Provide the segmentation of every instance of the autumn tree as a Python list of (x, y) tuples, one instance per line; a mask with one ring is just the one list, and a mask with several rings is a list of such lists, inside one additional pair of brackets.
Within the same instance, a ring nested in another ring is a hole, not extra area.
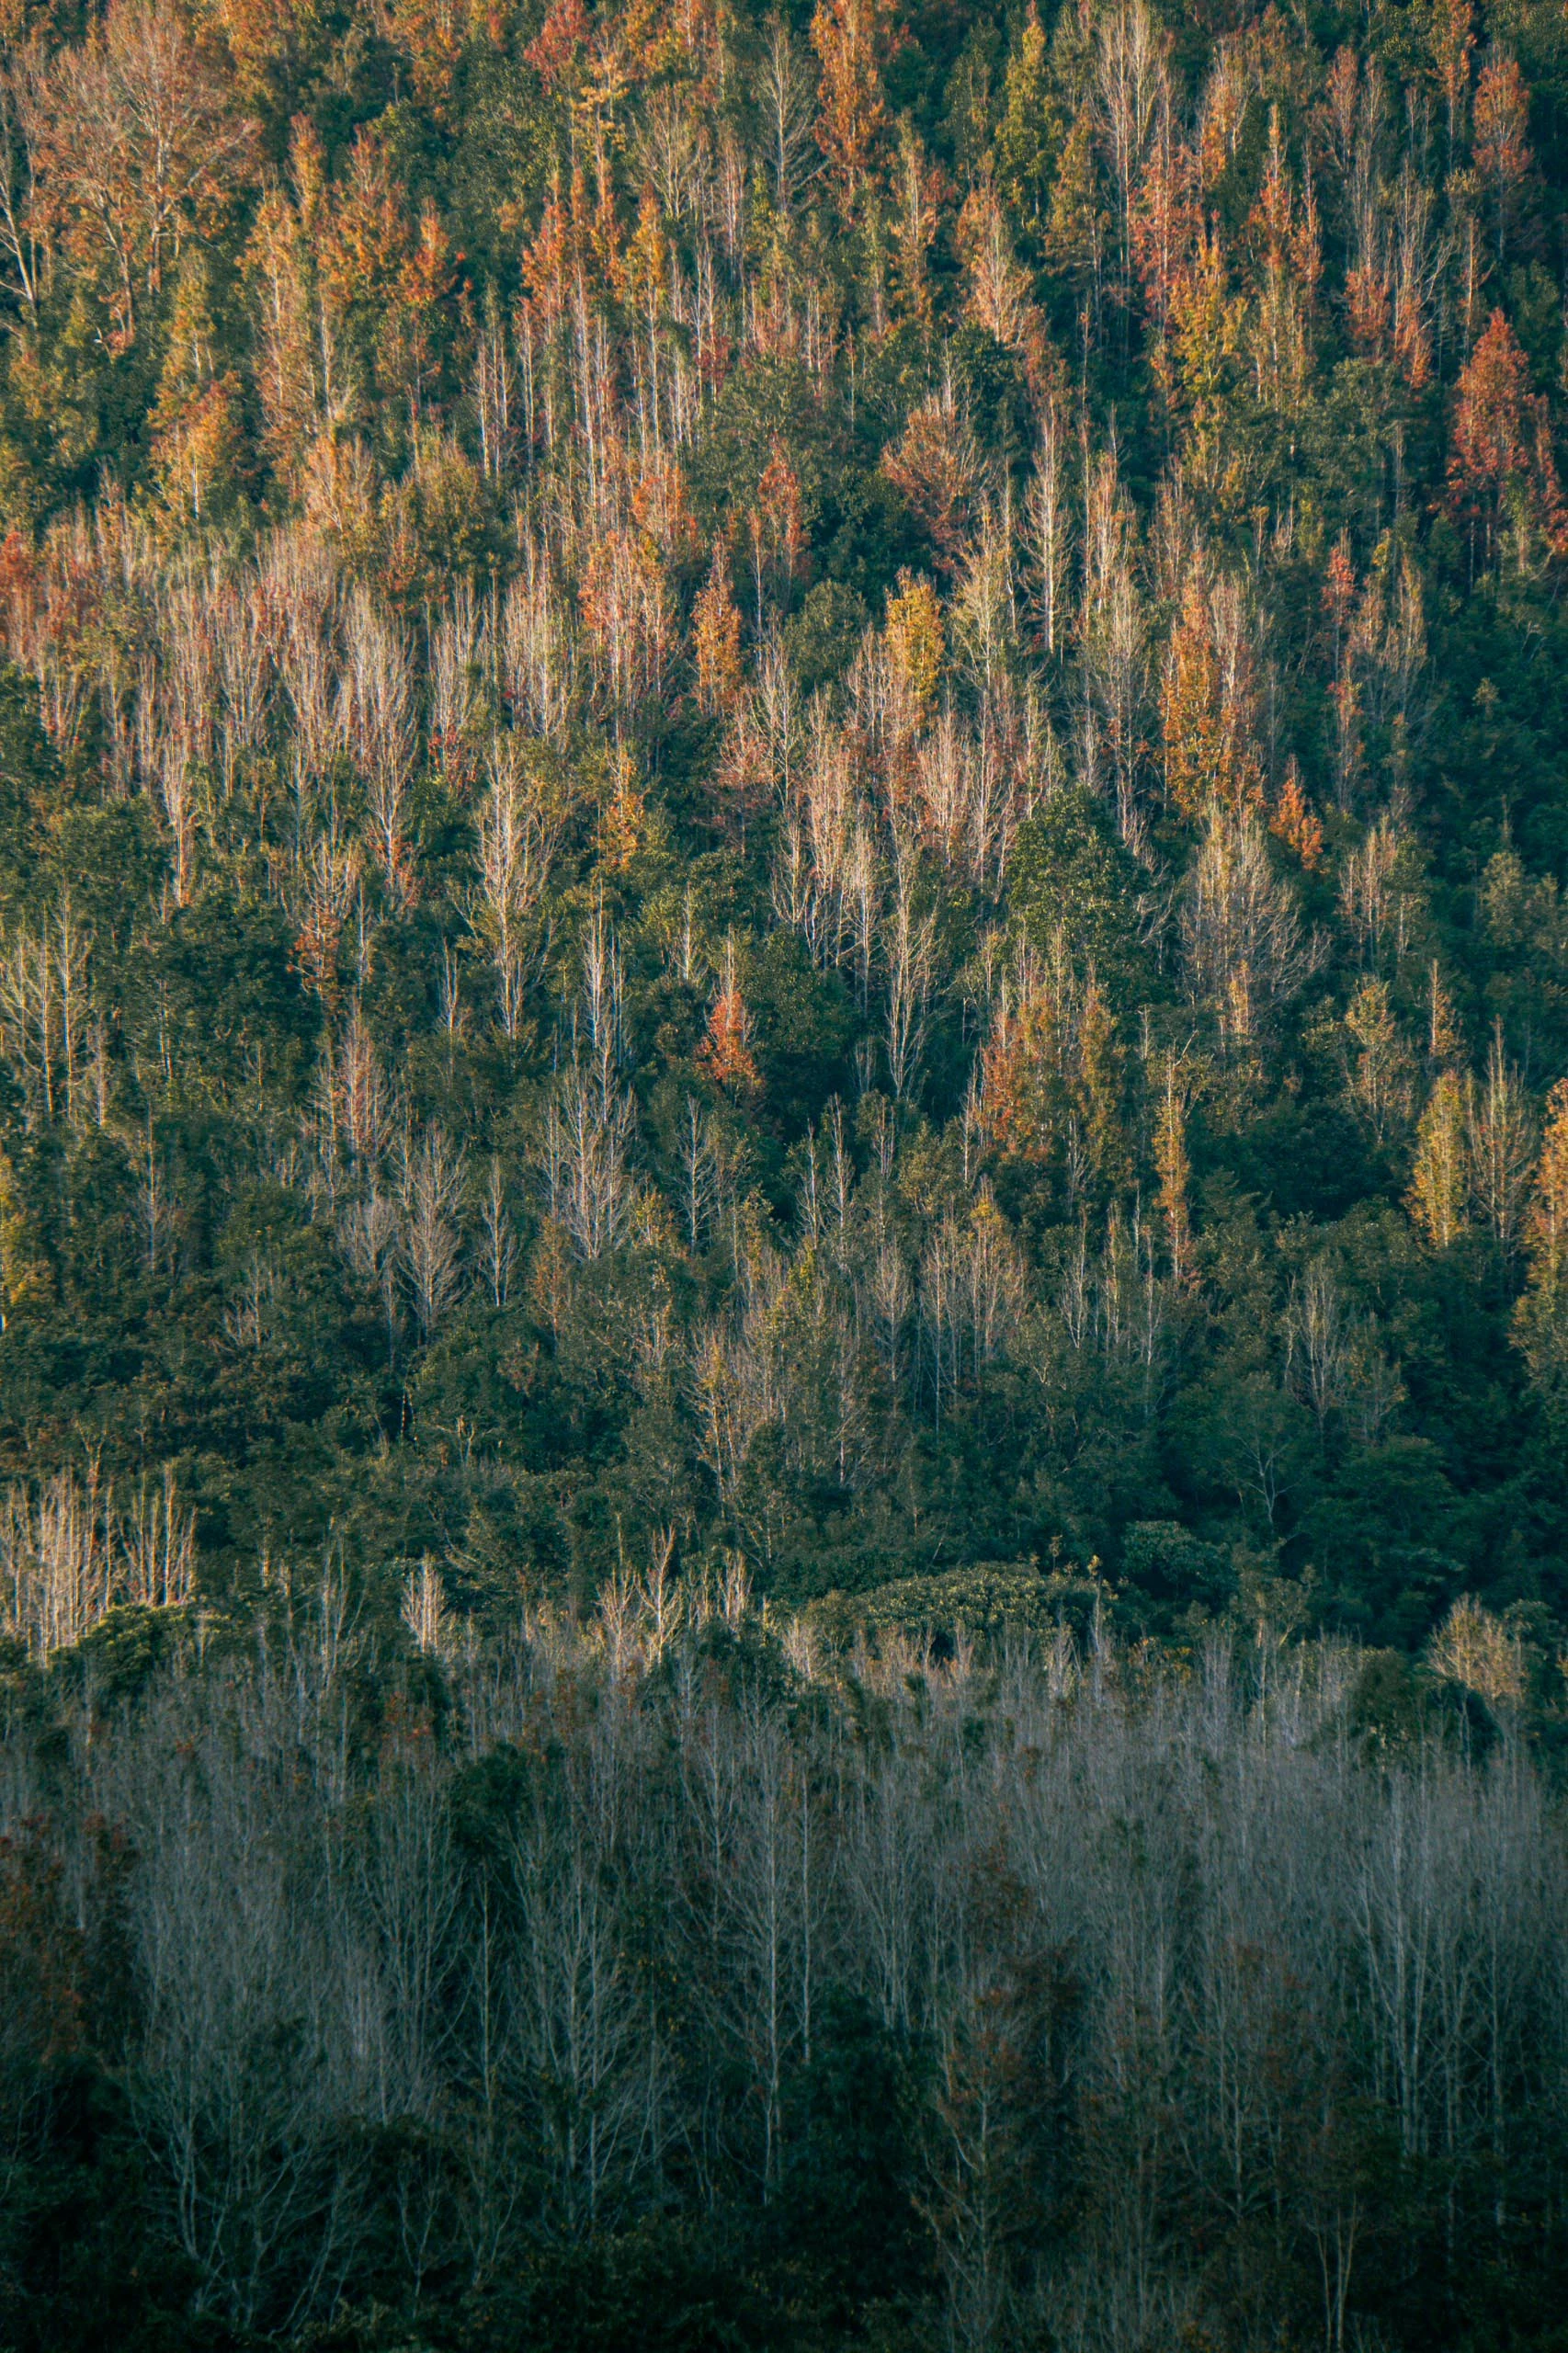
[(1460, 1078), (1450, 1071), (1442, 1073), (1421, 1116), (1409, 1201), (1411, 1210), (1434, 1248), (1449, 1249), (1468, 1224), (1470, 1181), (1465, 1129), (1464, 1093)]
[(887, 0), (822, 0), (811, 21), (811, 41), (820, 63), (818, 142), (850, 217), (863, 212), (868, 185), (880, 165), (887, 121), (882, 72), (903, 38)]
[(1263, 773), (1251, 740), (1250, 654), (1244, 619), (1232, 589), (1207, 593), (1199, 577), (1189, 579), (1166, 657), (1161, 703), (1167, 791), (1187, 822), (1198, 823), (1211, 809), (1242, 810), (1260, 804)]
[(708, 714), (724, 710), (733, 703), (741, 683), (740, 616), (734, 605), (728, 546), (722, 539), (716, 540), (709, 577), (697, 600), (693, 616), (693, 636), (697, 670), (697, 689), (699, 707)]
[(933, 715), (945, 665), (946, 642), (942, 608), (930, 582), (904, 572), (900, 574), (895, 592), (889, 597), (886, 618), (886, 642), (896, 685), (903, 700), (903, 720), (913, 733), (921, 729)]
[(119, 343), (129, 344), (187, 240), (210, 236), (254, 168), (253, 132), (244, 115), (231, 108), (216, 62), (201, 51), (175, 15), (141, 8), (133, 0), (116, 0), (82, 45), (62, 51), (35, 97), (40, 110), (36, 156), (37, 201), (67, 251), (100, 278)]
[(760, 1093), (761, 1078), (754, 1055), (755, 1024), (741, 987), (735, 946), (733, 938), (726, 941), (719, 989), (710, 1011), (705, 1035), (697, 1058), (716, 1086), (744, 1097)]
[(1534, 164), (1528, 140), (1528, 97), (1518, 65), (1506, 51), (1494, 48), (1483, 62), (1473, 101), (1473, 160), (1476, 176), (1487, 197), (1494, 220), (1498, 267), (1502, 267), (1509, 223)]
[(1495, 310), (1460, 379), (1449, 471), (1449, 494), (1457, 515), (1467, 523), (1484, 566), (1500, 558), (1507, 524), (1516, 528), (1521, 566), (1532, 535), (1539, 534), (1554, 554), (1562, 551), (1568, 531), (1544, 400), (1531, 391), (1528, 361), (1503, 311)]
[(1514, 1312), (1513, 1335), (1528, 1363), (1531, 1378), (1556, 1423), (1560, 1421), (1568, 1382), (1568, 1081), (1558, 1081), (1547, 1100), (1542, 1143), (1526, 1216), (1525, 1247), (1528, 1264), (1528, 1283)]

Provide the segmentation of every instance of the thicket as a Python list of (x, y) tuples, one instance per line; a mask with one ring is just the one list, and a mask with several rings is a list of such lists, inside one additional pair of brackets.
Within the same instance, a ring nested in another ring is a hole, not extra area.
[(1187, 1672), (1097, 1628), (937, 1646), (883, 1630), (876, 1651), (826, 1649), (808, 1620), (772, 1625), (744, 1597), (650, 1577), (615, 1584), (589, 1620), (538, 1612), (489, 1647), (455, 1625), (428, 1651), (369, 1636), (340, 1584), (243, 1631), (151, 1608), (118, 1612), (48, 1674), (15, 1661), (6, 1679), (0, 1867), (0, 2332), (17, 2347), (310, 2347), (326, 2353), (767, 2347), (1163, 2348), (1556, 2346), (1563, 2306), (1568, 1855), (1539, 1711), (1554, 1668), (1471, 1603), (1453, 1614), (1416, 1670), (1396, 1654), (1212, 1635)]

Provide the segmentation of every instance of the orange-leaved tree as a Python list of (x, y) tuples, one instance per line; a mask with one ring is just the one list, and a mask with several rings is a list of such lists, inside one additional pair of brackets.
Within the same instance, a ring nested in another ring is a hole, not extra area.
[(187, 240), (209, 238), (254, 173), (254, 127), (233, 107), (217, 61), (191, 39), (176, 12), (115, 0), (83, 43), (62, 51), (37, 93), (40, 108), (36, 143), (37, 200), (45, 222), (74, 260), (99, 278), (118, 348), (128, 348)]
[(1500, 555), (1507, 523), (1515, 524), (1522, 568), (1531, 539), (1541, 540), (1553, 556), (1568, 553), (1568, 520), (1551, 439), (1546, 401), (1531, 390), (1528, 361), (1503, 310), (1496, 309), (1460, 379), (1448, 475), (1450, 505), (1470, 529), (1472, 553), (1488, 568)]

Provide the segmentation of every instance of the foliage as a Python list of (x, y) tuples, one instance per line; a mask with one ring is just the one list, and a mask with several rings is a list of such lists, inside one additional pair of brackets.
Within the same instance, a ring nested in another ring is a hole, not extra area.
[[(673, 6), (96, 0), (0, 12), (0, 1637), (23, 1715), (56, 1686), (119, 1722), (187, 1657), (333, 1594), (356, 1641), (489, 1653), (528, 1610), (741, 1587), (836, 1657), (1112, 1636), (1191, 1657), (1248, 1611), (1377, 1654), (1354, 1743), (1494, 1738), (1413, 1665), (1461, 1605), (1547, 1660), (1568, 1649), (1568, 788), (1564, 34), (1547, 0), (1290, 12), (850, 0)], [(765, 2337), (796, 2256), (678, 2185), (668, 2241), (629, 2208), (517, 2277), (495, 2341), (665, 2299), (674, 2341)], [(859, 2250), (822, 2258), (820, 2331), (877, 2233), (849, 2220), (852, 2082), (964, 2116), (1040, 2079), (1006, 1972), (963, 2049), (881, 2039), (846, 1988), (836, 2086), (777, 2086)], [(1017, 2316), (968, 2239), (1001, 2211), (911, 2133), (863, 2158), (926, 2222), (916, 2286), (881, 2272), (861, 2334), (918, 2342), (937, 2267), (948, 2343), (1008, 2342)], [(219, 2326), (170, 2243), (148, 2271), (146, 2334)], [(1007, 2143), (1029, 2230), (1090, 2194), (1028, 2135)], [(58, 2094), (77, 2148), (130, 2132), (108, 2065)], [(1373, 2124), (1324, 2146), (1324, 2178), (1394, 2190)], [(762, 2205), (825, 2234), (818, 2192), (782, 2160)], [(91, 2264), (120, 2266), (134, 2189), (105, 2188)], [(371, 2263), (340, 2321), (369, 2344), (395, 2327)], [(1326, 2282), (1332, 2353), (1347, 2340), (1325, 2236), (1289, 2258)], [(1441, 2336), (1415, 2289), (1367, 2329)], [(296, 2250), (304, 2182), (252, 2218)], [(1225, 2326), (1238, 2344), (1286, 2329), (1264, 2299)], [(26, 2211), (75, 2211), (64, 2158)], [(399, 2213), (392, 2143), (357, 2154)], [(1144, 2302), (1145, 2338), (1208, 2325)], [(367, 1744), (396, 1730), (362, 1693)]]

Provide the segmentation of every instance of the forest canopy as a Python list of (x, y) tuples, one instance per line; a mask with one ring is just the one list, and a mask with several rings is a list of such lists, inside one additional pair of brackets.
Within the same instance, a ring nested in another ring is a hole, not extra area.
[[(146, 2345), (623, 2344), (628, 2310), (670, 2311), (670, 2345), (1475, 2346), (1546, 2345), (1562, 2201), (1560, 1986), (1548, 1963), (1568, 1644), (1568, 18), (1555, 0), (0, 0), (0, 1964), (28, 1991), (0, 2055), (0, 2335), (103, 2342), (96, 2289), (49, 2266), (83, 2205), (108, 2215), (96, 2271), (143, 2281)], [(756, 1914), (721, 1920), (702, 1836), (854, 1852), (871, 1811), (924, 1829), (965, 1891), (897, 1965), (876, 1957), (899, 1881), (824, 1881), (794, 1880), (790, 2001), (743, 2051), (719, 2022), (730, 1992), (756, 2029)], [(1237, 1824), (1331, 1819), (1364, 1858), (1419, 1804), (1453, 1884), (1441, 2029), (1386, 2007), (1385, 1880), (1246, 1894)], [(167, 1887), (217, 1934), (216, 1858), (251, 1833), (233, 1760), (278, 1792), (268, 1883), (199, 2022), (160, 2010)], [(603, 2087), (551, 2035), (561, 1924), (527, 1890), (564, 1852), (616, 1988)], [(1169, 1980), (1146, 1965), (1104, 1780), (1152, 1770), (1182, 1796), (1137, 1830), (1172, 1907)], [(1010, 1808), (1037, 1804), (1023, 1743), (1084, 1805), (1073, 1903), (1046, 1904)], [(839, 2245), (813, 2221), (863, 2166), (876, 2214)], [(1213, 1831), (1199, 1791), (1218, 1756), (1243, 1813)], [(202, 1792), (176, 1840), (171, 1755)], [(1470, 2012), (1492, 1906), (1486, 2028)], [(355, 1889), (338, 1934), (314, 1874)], [(474, 1991), (493, 1927), (505, 1991)], [(996, 2115), (994, 2174), (963, 2135)], [(1107, 2185), (1148, 2160), (1135, 2213)]]
[[(1471, 1592), (1544, 1642), (1568, 1608), (1560, 1479), (1568, 1343), (1559, 1214), (1568, 1165), (1568, 808), (1562, 779), (1561, 145), (1568, 34), (1545, 6), (1199, 16), (1135, 5), (984, 12), (846, 0), (767, 17), (740, 8), (141, 7), (14, 9), (0, 78), (0, 1470), (9, 1482), (9, 1620), (40, 1655), (118, 1600), (239, 1603), (339, 1563), (386, 1608), (426, 1560), (461, 1614), (596, 1591), (666, 1539), (693, 1575), (733, 1558), (781, 1606), (988, 1563), (1068, 1560), (1102, 1579), (1125, 1631), (1170, 1637), (1276, 1581), (1308, 1624), (1410, 1649)], [(163, 1570), (123, 1529), (161, 1513)]]

